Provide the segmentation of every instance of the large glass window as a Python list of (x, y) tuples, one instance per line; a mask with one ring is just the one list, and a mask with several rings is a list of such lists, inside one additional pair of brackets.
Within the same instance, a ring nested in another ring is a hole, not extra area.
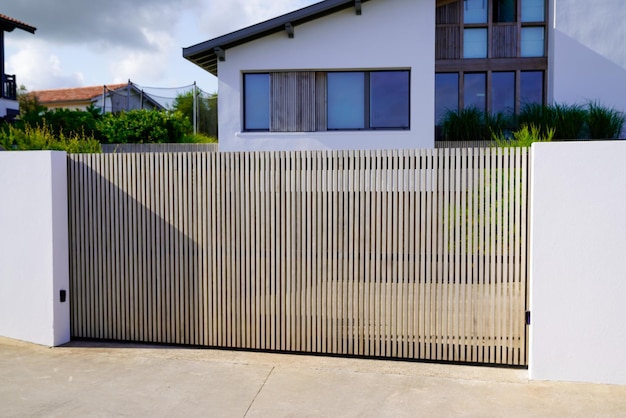
[(466, 73), (464, 77), (464, 108), (475, 107), (482, 111), (486, 111), (486, 73)]
[(521, 0), (521, 12), (522, 22), (543, 22), (545, 18), (545, 0)]
[(543, 81), (544, 73), (541, 71), (522, 71), (520, 78), (520, 102), (522, 106), (526, 104), (543, 104), (543, 89), (544, 79)]
[(496, 113), (500, 112), (505, 113), (510, 113), (514, 112), (515, 104), (515, 72), (493, 72), (491, 79), (491, 112)]
[(544, 56), (544, 27), (525, 27), (521, 29), (521, 57), (540, 57)]
[(486, 28), (472, 28), (464, 30), (464, 58), (487, 58), (488, 32)]
[(381, 72), (370, 72), (370, 128), (409, 128), (409, 73), (406, 71), (381, 71)]
[(260, 74), (244, 74), (244, 130), (269, 130), (270, 126), (270, 76), (266, 73)]
[(437, 73), (435, 79), (435, 121), (436, 125), (441, 124), (443, 118), (448, 111), (458, 111), (459, 91), (459, 77), (458, 73)]
[(328, 73), (327, 78), (328, 94), (327, 99), (328, 129), (361, 129), (365, 128), (365, 112), (364, 108), (365, 102), (365, 74), (362, 72), (338, 72), (336, 73)]

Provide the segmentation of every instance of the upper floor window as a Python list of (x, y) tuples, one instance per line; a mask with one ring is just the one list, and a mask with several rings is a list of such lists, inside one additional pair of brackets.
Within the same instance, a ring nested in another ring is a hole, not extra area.
[(438, 2), (436, 17), (436, 59), (443, 60), (530, 57), (545, 57), (546, 9), (546, 0), (458, 0)]

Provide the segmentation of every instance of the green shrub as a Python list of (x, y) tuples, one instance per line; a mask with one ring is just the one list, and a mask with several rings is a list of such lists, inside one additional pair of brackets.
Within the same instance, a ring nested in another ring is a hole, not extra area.
[(587, 103), (587, 121), (589, 136), (590, 139), (618, 139), (626, 121), (626, 117), (623, 113), (611, 108), (605, 107), (594, 101)]
[(0, 131), (0, 145), (6, 150), (61, 150), (70, 153), (97, 153), (101, 152), (100, 143), (92, 136), (85, 136), (74, 133), (66, 135), (62, 132), (58, 135), (54, 134), (51, 128), (45, 124), (40, 126), (31, 127), (30, 125), (26, 124), (19, 128), (9, 125), (5, 125)]
[(490, 114), (482, 111), (475, 107), (471, 107), (458, 111), (448, 111), (444, 116), (442, 123), (443, 138), (447, 141), (462, 141), (491, 140), (494, 133), (498, 135), (510, 130), (512, 126), (512, 122), (511, 117), (503, 113)]
[(191, 134), (192, 128), (191, 124), (188, 119), (179, 112), (148, 110), (133, 110), (116, 114), (105, 114), (97, 124), (97, 127), (103, 137), (103, 142), (108, 143), (175, 143), (182, 142), (185, 137)]
[(564, 140), (586, 139), (586, 129), (587, 112), (584, 107), (577, 105), (556, 104), (552, 105), (528, 104), (523, 107), (518, 116), (518, 120), (519, 126), (529, 125), (535, 125), (542, 136), (547, 136), (548, 132), (553, 129), (553, 139)]
[(102, 138), (97, 128), (97, 123), (102, 117), (98, 108), (92, 106), (85, 110), (72, 110), (59, 108), (51, 110), (38, 108), (29, 112), (24, 112), (20, 115), (20, 119), (16, 123), (17, 127), (23, 129), (26, 125), (33, 126), (46, 126), (56, 137), (62, 134), (67, 137), (72, 136), (82, 136), (93, 137), (101, 141)]
[(201, 133), (196, 133), (198, 134), (191, 134), (184, 136), (180, 142), (183, 143), (216, 143), (218, 142), (217, 138), (209, 136), (206, 135)]
[(551, 142), (553, 138), (554, 132), (554, 128), (548, 129), (548, 132), (543, 133), (540, 128), (534, 125), (524, 125), (518, 130), (512, 132), (512, 138), (507, 138), (502, 134), (498, 135), (494, 134), (493, 139), (496, 147), (528, 147), (535, 142)]

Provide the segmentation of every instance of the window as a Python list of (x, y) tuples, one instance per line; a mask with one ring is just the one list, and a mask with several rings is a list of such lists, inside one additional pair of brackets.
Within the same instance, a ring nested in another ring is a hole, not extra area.
[(244, 125), (246, 130), (269, 130), (270, 126), (270, 81), (269, 74), (264, 73), (262, 74), (245, 74), (244, 79)]
[(440, 124), (443, 118), (448, 111), (458, 111), (459, 91), (459, 73), (438, 73), (435, 78), (435, 110), (436, 124)]
[(464, 106), (466, 108), (473, 107), (477, 108), (483, 112), (487, 110), (486, 101), (486, 73), (466, 73), (464, 79), (464, 97), (465, 101)]
[(521, 8), (522, 22), (544, 22), (545, 18), (545, 7), (544, 0), (522, 0), (521, 4)]
[(328, 94), (327, 98), (328, 102), (327, 106), (328, 112), (328, 129), (363, 129), (365, 125), (365, 74), (362, 72), (344, 72), (342, 73), (328, 73), (327, 78)]
[(542, 104), (544, 96), (543, 91), (544, 79), (544, 73), (540, 71), (521, 71), (520, 90), (520, 100), (522, 105), (529, 104)]
[(388, 129), (408, 129), (410, 125), (410, 72), (405, 70), (386, 70), (382, 71), (312, 72), (279, 72), (259, 74), (244, 74), (244, 131), (303, 132), (335, 130)]
[(521, 51), (520, 55), (523, 57), (540, 57), (544, 56), (544, 27), (523, 27), (521, 30)]
[(496, 0), (493, 4), (493, 22), (500, 23), (510, 23), (515, 22), (516, 10), (516, 4), (515, 0)]
[(435, 17), (436, 25), (435, 48), (435, 125), (440, 126), (444, 115), (449, 109), (454, 111), (471, 107), (491, 113), (518, 113), (526, 103), (545, 103), (546, 74), (548, 70), (547, 45), (548, 28), (547, 23), (548, 0), (447, 0), (437, 1)]
[(491, 112), (496, 113), (500, 112), (505, 113), (510, 113), (514, 112), (515, 106), (515, 72), (493, 72), (491, 80)]
[(464, 53), (464, 58), (487, 58), (487, 48), (488, 44), (487, 40), (488, 36), (488, 32), (486, 28), (473, 28), (464, 30), (464, 45), (463, 49)]
[(370, 127), (375, 129), (392, 128), (409, 128), (409, 87), (410, 83), (408, 71), (380, 71), (380, 72), (370, 72)]

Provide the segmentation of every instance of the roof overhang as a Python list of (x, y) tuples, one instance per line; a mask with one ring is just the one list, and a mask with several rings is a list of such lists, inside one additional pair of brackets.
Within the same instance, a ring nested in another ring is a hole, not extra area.
[(0, 14), (0, 29), (7, 32), (11, 32), (16, 28), (35, 34), (36, 28), (32, 26), (25, 23), (2, 14)]
[(354, 8), (356, 14), (361, 14), (361, 3), (369, 0), (326, 0), (315, 4), (258, 24), (227, 34), (187, 48), (183, 48), (183, 57), (218, 77), (218, 61), (226, 60), (226, 50), (278, 32), (285, 31), (287, 37), (293, 37), (296, 26), (348, 8)]

